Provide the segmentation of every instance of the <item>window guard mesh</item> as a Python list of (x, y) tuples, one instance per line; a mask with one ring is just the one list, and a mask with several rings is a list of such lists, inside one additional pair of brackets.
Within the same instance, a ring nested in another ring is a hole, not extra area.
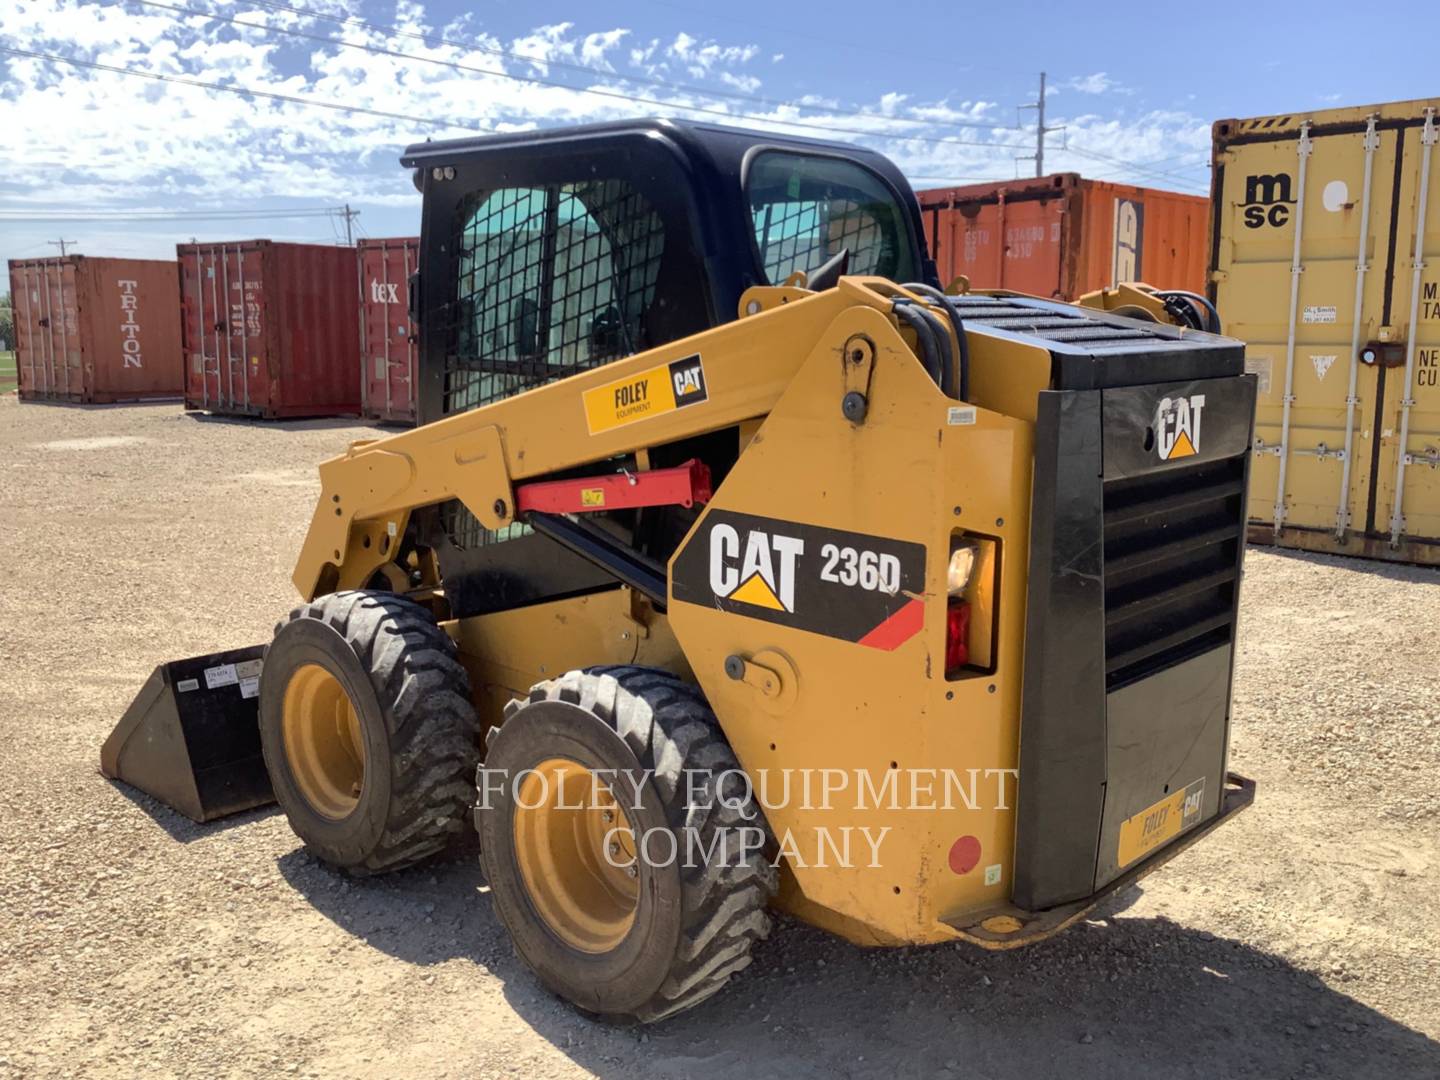
[[(454, 244), (456, 293), (449, 315), (443, 414), (467, 411), (646, 349), (645, 316), (654, 300), (664, 246), (664, 224), (645, 198), (624, 180), (605, 179), (538, 187), (508, 188), (478, 193), (459, 214), (460, 228)], [(458, 547), (477, 547), (527, 533), (529, 527), (517, 525), (489, 533), (456, 501), (444, 507), (445, 528)]]
[(781, 284), (795, 271), (812, 272), (844, 248), (850, 251), (849, 273), (861, 275), (877, 274), (887, 261), (884, 230), (872, 209), (848, 198), (767, 202), (751, 209), (760, 258), (767, 278), (773, 284)]

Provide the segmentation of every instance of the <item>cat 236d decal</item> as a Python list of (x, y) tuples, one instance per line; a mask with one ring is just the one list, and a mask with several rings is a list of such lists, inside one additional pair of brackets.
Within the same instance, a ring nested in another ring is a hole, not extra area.
[(672, 594), (674, 601), (698, 604), (880, 649), (892, 650), (921, 631), (924, 624), (925, 547), (919, 544), (781, 520), (716, 510), (707, 514), (674, 563)]

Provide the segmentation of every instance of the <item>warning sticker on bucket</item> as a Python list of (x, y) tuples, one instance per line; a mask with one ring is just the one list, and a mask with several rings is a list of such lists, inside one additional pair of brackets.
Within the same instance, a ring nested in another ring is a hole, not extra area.
[(259, 690), (259, 675), (242, 678), (239, 683), (242, 699), (248, 699), (258, 696)]
[(213, 689), (236, 684), (239, 680), (234, 664), (225, 664), (205, 669), (204, 674), (207, 689)]

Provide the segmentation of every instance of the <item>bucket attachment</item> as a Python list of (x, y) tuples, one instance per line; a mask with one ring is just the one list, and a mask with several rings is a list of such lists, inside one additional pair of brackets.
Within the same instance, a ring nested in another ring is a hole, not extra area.
[(265, 646), (256, 646), (168, 662), (157, 666), (101, 749), (101, 773), (141, 790), (199, 823), (275, 801), (262, 754), (258, 723), (259, 679)]

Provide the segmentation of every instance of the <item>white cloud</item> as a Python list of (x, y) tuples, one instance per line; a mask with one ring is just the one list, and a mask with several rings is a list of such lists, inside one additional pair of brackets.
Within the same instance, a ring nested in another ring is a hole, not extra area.
[(614, 50), (631, 31), (625, 29), (616, 29), (605, 32), (588, 34), (583, 40), (580, 47), (580, 62), (588, 66), (597, 66), (612, 70), (607, 54)]
[[(719, 110), (745, 126), (848, 140), (866, 140), (916, 176), (1010, 175), (1031, 137), (1023, 132), (963, 127), (1010, 117), (990, 100), (925, 100), (898, 90), (856, 104), (814, 94), (775, 107), (620, 80), (626, 74), (754, 92), (762, 85), (751, 64), (783, 60), (751, 43), (722, 42), (680, 32), (672, 39), (639, 38), (632, 28), (551, 23), (508, 41), (483, 32), (470, 14), (435, 28), (421, 3), (399, 0), (393, 18), (406, 34), (442, 35), (454, 44), (250, 7), (243, 0), (219, 10), (262, 26), (288, 28), (420, 58), (388, 56), (205, 19), (181, 18), (89, 0), (12, 0), (0, 15), (0, 36), (18, 48), (392, 113), (410, 120), (359, 115), (15, 58), (0, 59), (0, 106), (10, 158), (27, 166), (0, 174), (0, 206), (16, 207), (250, 207), (302, 200), (309, 205), (349, 202), (367, 207), (365, 222), (393, 207), (398, 228), (412, 228), (418, 199), (396, 159), (405, 145), (427, 138), (657, 114), (720, 120), (686, 111), (687, 104)], [(1144, 163), (1208, 147), (1208, 125), (1186, 112), (1151, 113), (1134, 118), (1092, 115), (1066, 118), (1072, 144), (1111, 157)], [(1109, 162), (1065, 153), (1056, 146), (1047, 159), (1056, 166), (1152, 183)], [(51, 225), (7, 226), (0, 241), (0, 258), (54, 235)], [(579, 91), (584, 87), (657, 99), (647, 106)], [(281, 235), (291, 226), (258, 224), (243, 231)], [(557, 65), (557, 61), (609, 72), (590, 76)], [(221, 226), (197, 225), (193, 231), (219, 239)], [(331, 3), (326, 9), (348, 15), (354, 5)], [(535, 77), (565, 83), (570, 88), (536, 85)], [(454, 123), (431, 126), (426, 117)]]
[(761, 79), (752, 75), (736, 75), (726, 71), (721, 71), (718, 76), (719, 80), (723, 83), (746, 93), (754, 93), (761, 85)]
[[(1061, 84), (1063, 88), (1090, 95), (1099, 95), (1110, 93), (1130, 94), (1132, 91), (1118, 83), (1102, 70), (1088, 75), (1074, 77)], [(1052, 88), (1050, 92), (1059, 93), (1059, 88)]]

